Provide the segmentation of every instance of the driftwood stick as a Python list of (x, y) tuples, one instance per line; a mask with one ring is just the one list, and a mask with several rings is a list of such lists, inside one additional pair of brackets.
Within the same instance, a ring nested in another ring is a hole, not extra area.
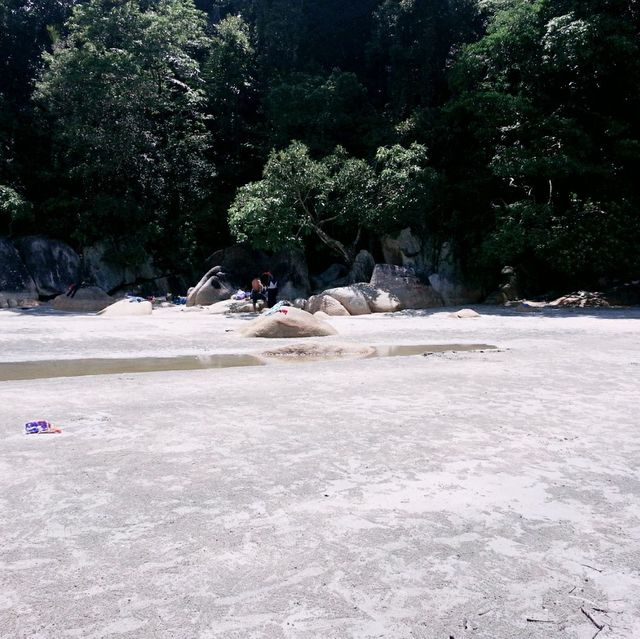
[(583, 563), (579, 565), (589, 568), (602, 574), (603, 570), (595, 567), (588, 564)]
[(527, 623), (528, 622), (545, 623), (557, 623), (556, 621), (550, 620), (545, 620), (533, 618), (526, 618)]
[(600, 631), (604, 628), (604, 625), (597, 622), (589, 612), (582, 607), (581, 606), (581, 610), (584, 615), (591, 621), (596, 628)]

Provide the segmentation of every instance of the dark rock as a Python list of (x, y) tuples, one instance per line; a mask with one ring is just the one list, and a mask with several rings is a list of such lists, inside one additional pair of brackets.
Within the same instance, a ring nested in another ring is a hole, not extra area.
[(314, 290), (321, 291), (327, 288), (333, 288), (345, 285), (347, 282), (349, 272), (345, 265), (336, 263), (334, 263), (320, 274), (312, 278)]
[(67, 291), (70, 285), (79, 283), (81, 279), (81, 260), (77, 253), (65, 243), (40, 236), (28, 236), (16, 240), (16, 246), (24, 263), (35, 283), (39, 295), (44, 297), (56, 295)]
[(79, 288), (73, 297), (63, 294), (58, 296), (51, 302), (52, 308), (59, 311), (80, 313), (97, 312), (102, 310), (112, 304), (114, 300), (100, 288), (91, 286)]
[(419, 279), (411, 268), (402, 267), (386, 264), (376, 264), (370, 283), (372, 287), (387, 292), (398, 301), (400, 309), (416, 309), (443, 306), (443, 300), (439, 293)]
[(35, 283), (13, 243), (7, 238), (0, 238), (0, 308), (9, 308), (36, 304), (38, 294)]
[(490, 294), (484, 301), (485, 304), (506, 304), (520, 299), (517, 275), (514, 268), (510, 266), (505, 266), (501, 271), (501, 273), (503, 280), (498, 290)]
[(640, 305), (640, 280), (627, 283), (610, 288), (605, 292), (605, 296), (611, 305), (622, 306), (633, 306)]
[(361, 250), (358, 254), (355, 259), (348, 277), (350, 283), (363, 282), (369, 282), (372, 276), (375, 265), (375, 261), (372, 255), (367, 250)]
[[(114, 292), (125, 289), (129, 292), (145, 297), (166, 295), (174, 290), (184, 290), (179, 287), (173, 287), (167, 276), (154, 266), (152, 258), (143, 250), (138, 247), (129, 248), (118, 246), (113, 243), (100, 242), (84, 250), (84, 267), (86, 280), (108, 292)], [(126, 259), (122, 256), (127, 255)]]
[(245, 245), (236, 245), (216, 251), (205, 260), (211, 276), (220, 271), (226, 273), (226, 279), (232, 289), (239, 289), (248, 290), (251, 280), (265, 271), (270, 269), (270, 259), (266, 253), (251, 248)]
[(208, 306), (221, 301), (229, 299), (234, 292), (233, 285), (219, 277), (220, 271), (219, 267), (214, 267), (207, 272), (201, 279), (196, 286), (191, 289), (187, 297), (186, 306), (190, 306), (199, 305)]
[(305, 253), (300, 249), (293, 248), (276, 253), (271, 260), (271, 265), (269, 269), (272, 273), (279, 286), (278, 295), (278, 299), (288, 299), (303, 298), (308, 296), (310, 291), (309, 273)]

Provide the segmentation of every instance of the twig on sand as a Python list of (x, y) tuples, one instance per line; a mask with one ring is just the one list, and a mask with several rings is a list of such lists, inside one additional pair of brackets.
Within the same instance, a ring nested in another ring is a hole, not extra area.
[(570, 594), (571, 594), (576, 590), (577, 586), (575, 586), (567, 593)]
[(493, 611), (493, 609), (488, 609), (481, 612), (478, 612), (478, 616), (482, 616), (489, 613)]
[(533, 618), (526, 618), (527, 623), (528, 622), (545, 623), (550, 623), (554, 624), (557, 623), (556, 621), (552, 620), (545, 620)]
[(598, 630), (599, 633), (604, 627), (604, 625), (597, 622), (589, 612), (582, 607), (581, 606), (581, 610), (584, 615), (589, 619)]
[(603, 571), (603, 570), (590, 565), (589, 564), (581, 563), (580, 565), (591, 569), (600, 573), (604, 572)]

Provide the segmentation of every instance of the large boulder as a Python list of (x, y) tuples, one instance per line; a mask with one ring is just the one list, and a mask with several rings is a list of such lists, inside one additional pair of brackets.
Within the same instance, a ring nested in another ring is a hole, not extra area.
[(322, 312), (329, 316), (346, 316), (350, 315), (349, 311), (335, 298), (325, 293), (319, 295), (313, 296), (308, 300), (306, 310), (310, 313), (314, 314), (318, 312)]
[(113, 299), (100, 288), (92, 286), (79, 288), (73, 297), (62, 294), (53, 299), (51, 303), (52, 308), (59, 311), (81, 313), (93, 313), (98, 312), (106, 308), (113, 303)]
[(430, 285), (440, 296), (446, 305), (459, 305), (479, 302), (482, 298), (483, 292), (481, 287), (463, 274), (459, 261), (454, 255), (450, 243), (437, 240), (433, 238), (417, 236), (410, 228), (405, 228), (394, 236), (383, 236), (382, 241), (382, 250), (385, 263), (413, 269), (416, 275), (424, 281), (428, 280)]
[(268, 269), (269, 259), (266, 253), (253, 249), (247, 245), (241, 244), (217, 250), (206, 259), (206, 264), (209, 268), (220, 266), (222, 271), (227, 274), (228, 280), (235, 288), (248, 288), (252, 279)]
[(366, 282), (370, 281), (375, 265), (375, 261), (372, 255), (367, 250), (361, 250), (356, 256), (348, 277), (349, 283)]
[(267, 271), (271, 272), (279, 285), (278, 298), (291, 300), (300, 297), (307, 297), (310, 290), (309, 277), (305, 254), (302, 250), (294, 248), (281, 251), (271, 256), (264, 252), (253, 249), (246, 245), (236, 245), (216, 251), (207, 258), (206, 264), (212, 267), (219, 266), (225, 274), (226, 282), (234, 292), (239, 288), (249, 290), (251, 280)]
[(350, 315), (362, 315), (372, 313), (366, 298), (358, 286), (354, 285), (328, 289), (322, 295), (328, 295), (340, 302)]
[[(126, 289), (144, 296), (165, 295), (171, 291), (172, 287), (166, 275), (154, 266), (152, 258), (140, 247), (134, 246), (118, 245), (114, 243), (100, 242), (83, 250), (85, 278), (109, 293), (119, 290)], [(180, 285), (173, 290), (183, 290)]]
[(398, 311), (403, 309), (400, 299), (391, 292), (378, 288), (366, 283), (358, 283), (351, 286), (358, 289), (367, 301), (371, 313), (389, 313)]
[(16, 240), (16, 246), (24, 263), (35, 283), (39, 295), (45, 297), (57, 295), (66, 291), (70, 285), (79, 283), (82, 278), (80, 257), (71, 247), (61, 241), (49, 239), (41, 236), (26, 236)]
[(9, 239), (0, 237), (0, 309), (34, 303), (38, 298), (38, 292), (34, 281), (21, 258), (16, 248)]
[(98, 314), (108, 317), (139, 316), (152, 314), (152, 303), (149, 301), (143, 300), (139, 298), (125, 298), (114, 303), (99, 312)]
[(227, 281), (221, 266), (216, 266), (208, 271), (201, 279), (198, 283), (189, 293), (187, 297), (186, 306), (193, 306), (198, 305), (207, 306), (225, 300), (229, 299), (234, 292), (234, 287)]
[(335, 335), (337, 332), (333, 326), (303, 310), (292, 307), (285, 307), (276, 312), (262, 316), (251, 322), (241, 329), (240, 334), (246, 337), (281, 338), (297, 338)]
[(320, 291), (329, 288), (333, 288), (345, 285), (348, 279), (349, 273), (345, 265), (336, 263), (331, 265), (324, 271), (318, 275), (312, 277), (312, 283), (315, 291)]
[(409, 309), (417, 309), (437, 307), (444, 304), (443, 300), (439, 293), (432, 287), (423, 283), (415, 274), (412, 269), (386, 264), (376, 264), (370, 283), (372, 287), (385, 291), (398, 302), (399, 306), (398, 310)]
[(271, 259), (271, 263), (268, 269), (273, 275), (279, 286), (278, 295), (279, 299), (293, 300), (297, 298), (306, 298), (310, 291), (310, 284), (308, 268), (305, 253), (300, 249), (294, 248), (281, 251), (275, 254)]

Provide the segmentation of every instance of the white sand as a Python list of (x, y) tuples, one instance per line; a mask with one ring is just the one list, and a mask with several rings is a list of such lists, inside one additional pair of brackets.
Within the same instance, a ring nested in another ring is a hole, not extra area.
[[(592, 638), (598, 629), (581, 608), (604, 628), (598, 638), (640, 638), (640, 311), (546, 311), (534, 315), (480, 308), (481, 319), (451, 319), (449, 311), (330, 319), (341, 335), (322, 340), (377, 344), (490, 343), (502, 351), (329, 362), (279, 363), (258, 367), (0, 382), (0, 638), (326, 638), (459, 639)], [(251, 352), (292, 342), (241, 338), (231, 331), (247, 320), (164, 308), (149, 317), (114, 318), (0, 311), (0, 362), (40, 359)], [(22, 435), (23, 423), (45, 418), (65, 429), (62, 435)]]

